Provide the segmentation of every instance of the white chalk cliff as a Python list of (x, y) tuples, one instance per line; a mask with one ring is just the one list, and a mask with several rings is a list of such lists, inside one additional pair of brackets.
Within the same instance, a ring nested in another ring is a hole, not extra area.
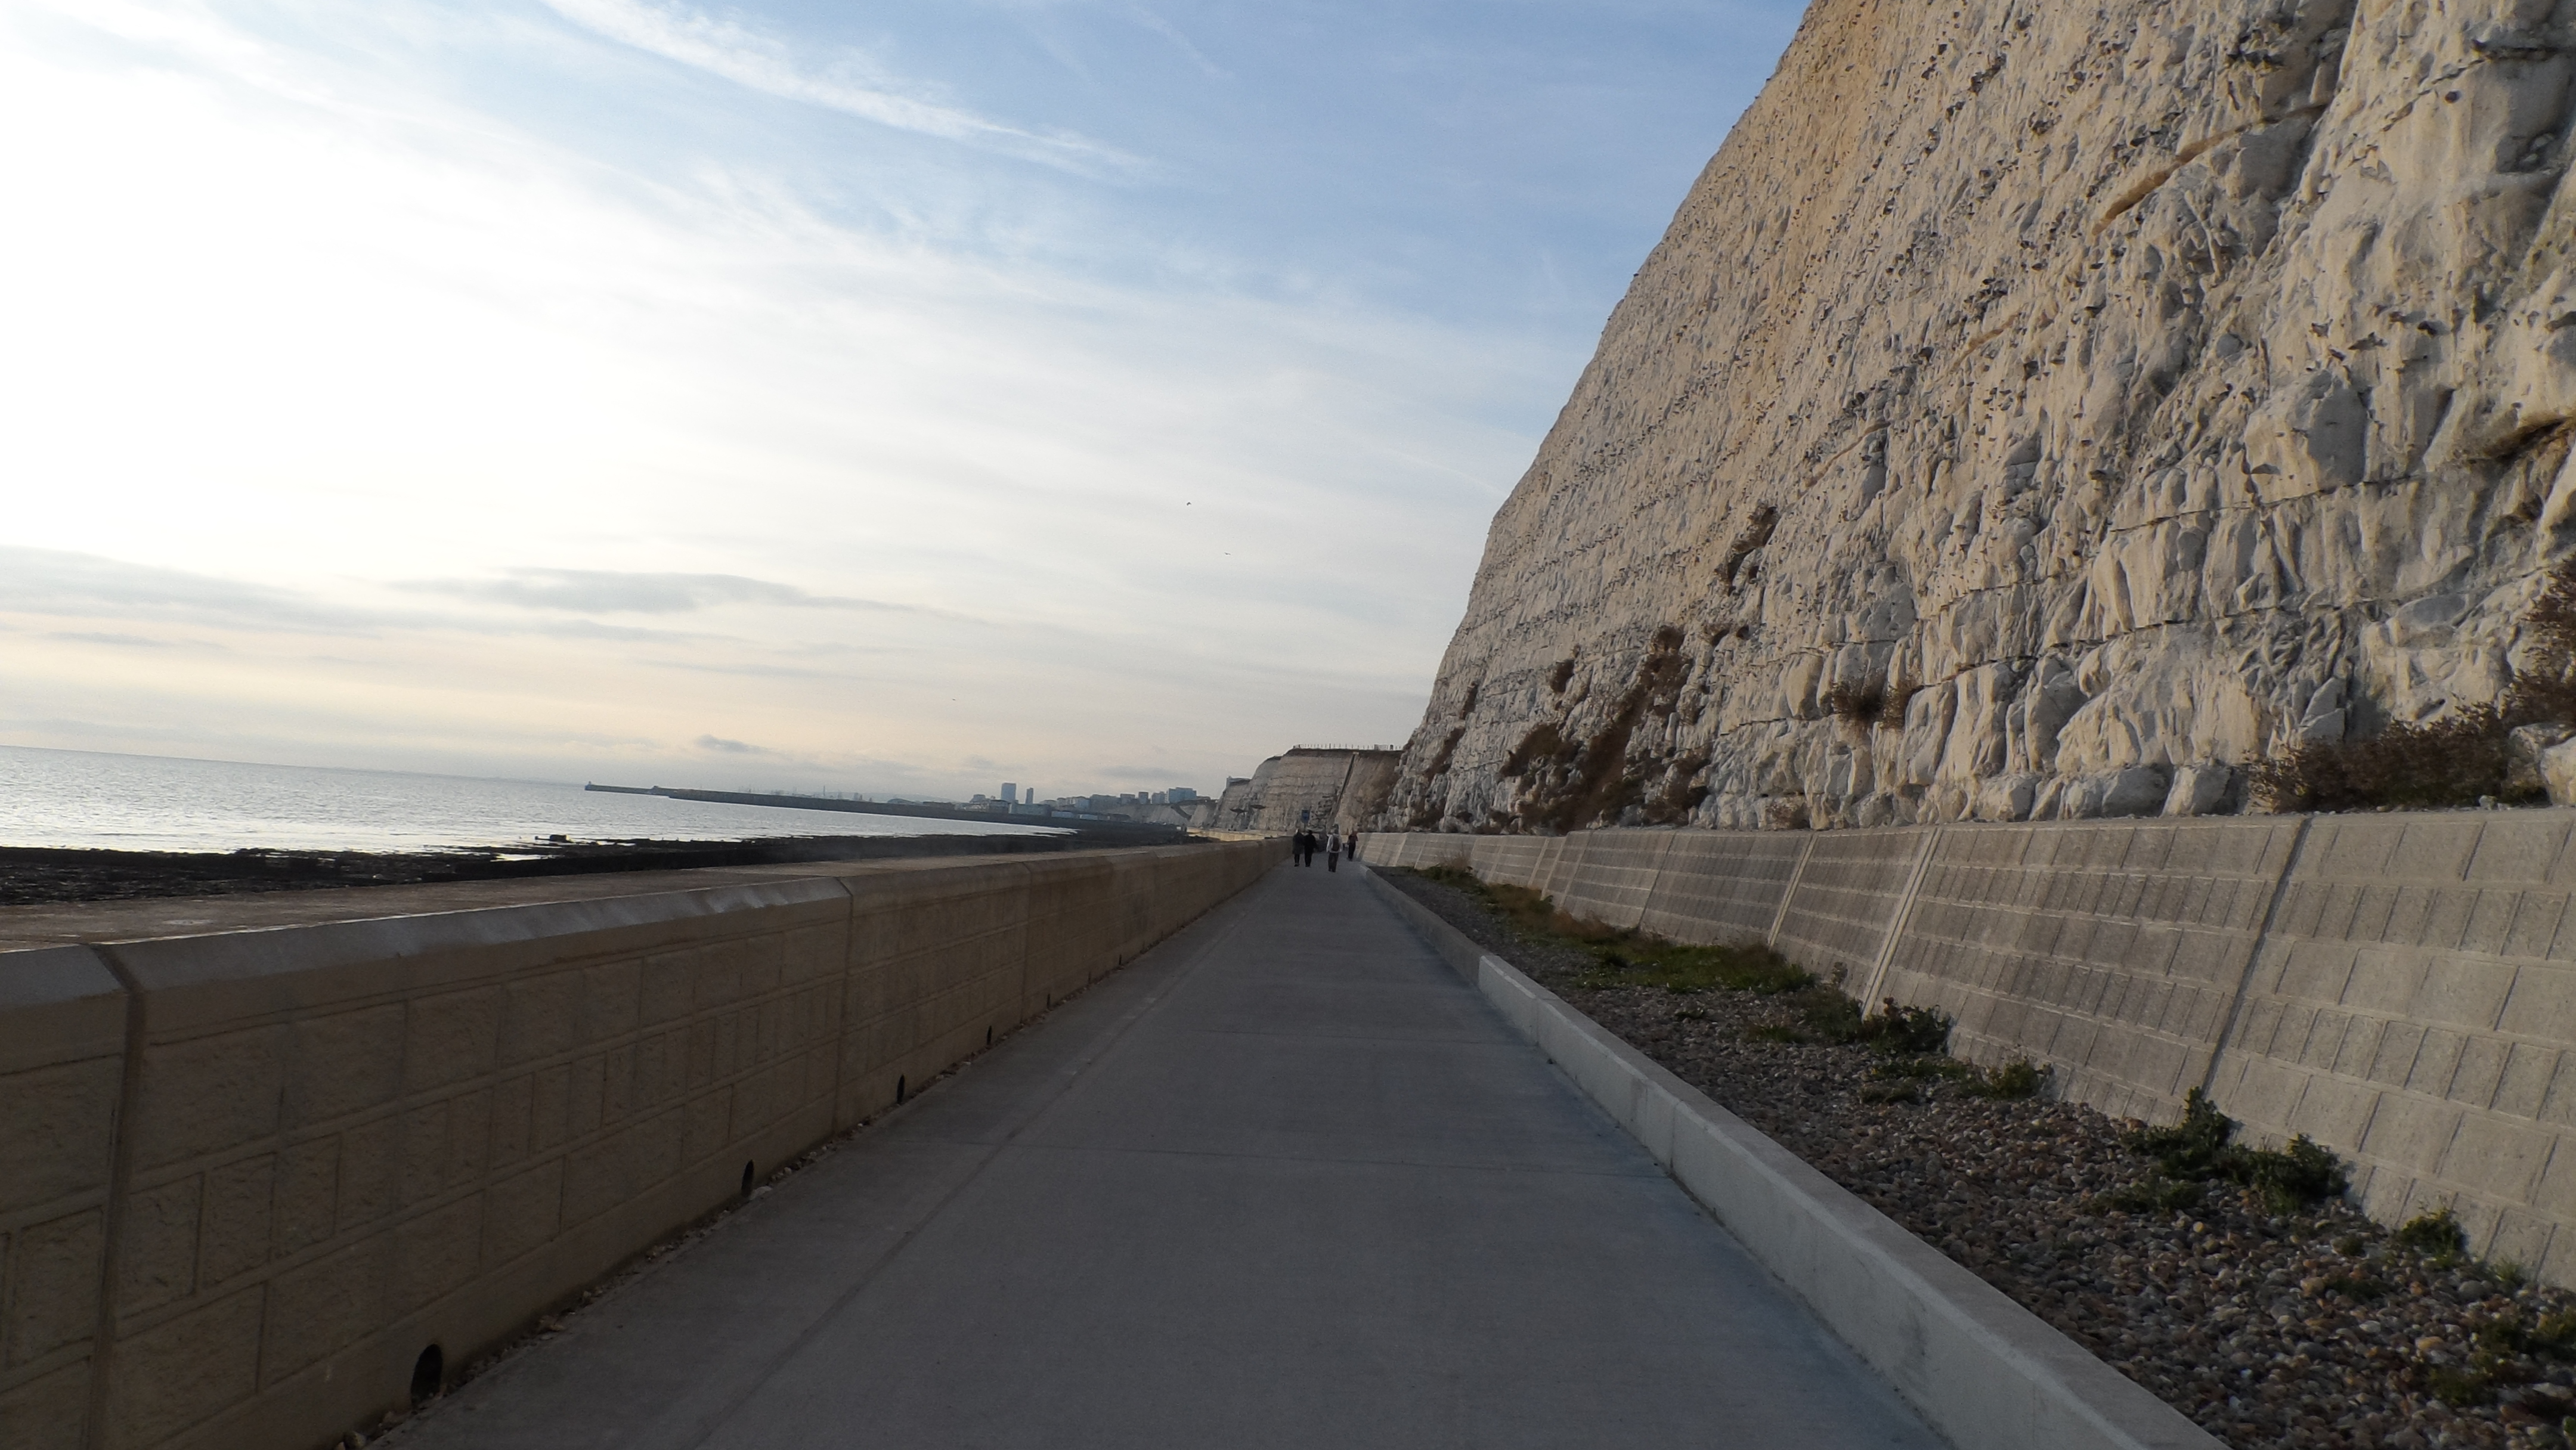
[(1816, 0), (1775, 75), (1708, 166), (1635, 280), (1534, 463), (1494, 519), (1471, 598), (1384, 819), (1417, 827), (1561, 829), (1614, 820), (1813, 826), (2243, 809), (2246, 766), (2305, 740), (2355, 738), (2493, 700), (2509, 685), (2544, 573), (2575, 545), (2576, 203), (2567, 194), (2576, 0), (2121, 0), (2075, 5)]

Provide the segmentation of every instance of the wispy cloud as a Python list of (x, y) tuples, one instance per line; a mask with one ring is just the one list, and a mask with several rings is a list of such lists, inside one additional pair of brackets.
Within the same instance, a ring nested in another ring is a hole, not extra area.
[[(259, 629), (342, 634), (363, 632), (363, 622), (344, 609), (337, 609), (288, 590), (75, 552), (0, 546), (0, 610), (41, 615), (92, 614), (113, 617), (173, 618)], [(97, 642), (135, 643), (129, 636), (110, 641), (96, 636)]]
[(404, 589), (532, 609), (567, 612), (668, 614), (698, 611), (730, 604), (909, 613), (923, 612), (912, 606), (854, 597), (817, 595), (790, 585), (738, 575), (707, 573), (658, 573), (531, 567), (507, 570), (502, 578), (489, 580), (437, 579), (405, 582)]
[(741, 741), (719, 737), (709, 734), (702, 734), (692, 743), (699, 749), (728, 755), (777, 756), (783, 752)]
[(676, 5), (655, 5), (643, 0), (544, 0), (557, 14), (595, 33), (766, 94), (819, 106), (900, 130), (977, 145), (1079, 171), (1132, 170), (1142, 164), (1138, 157), (1078, 135), (1018, 127), (959, 108), (923, 100), (874, 75), (860, 57), (846, 54), (837, 65), (821, 69), (805, 64), (789, 45), (735, 21)]

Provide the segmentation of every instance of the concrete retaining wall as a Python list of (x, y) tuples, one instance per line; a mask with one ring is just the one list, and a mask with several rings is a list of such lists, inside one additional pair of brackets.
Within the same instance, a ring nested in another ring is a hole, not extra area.
[[(569, 880), (553, 890), (519, 882), (0, 914), (0, 1444), (15, 1450), (318, 1446), (403, 1400), (425, 1345), (456, 1367), (658, 1238), (721, 1205), (786, 1160), (875, 1112), (1213, 906), (1284, 856), (1284, 843), (1247, 843), (1029, 859), (828, 864)], [(332, 911), (386, 911), (372, 920), (311, 920)]]
[[(2026, 1055), (2052, 1068), (2058, 1091), (2113, 1114), (2170, 1121), (2196, 1086), (2267, 1144), (2303, 1131), (2355, 1164), (2355, 1194), (2373, 1215), (2391, 1223), (2438, 1205), (2455, 1209), (2479, 1253), (2512, 1258), (2559, 1284), (2576, 1283), (2576, 926), (2575, 810), (2115, 820), (1834, 832), (1606, 831), (1564, 838), (1546, 888), (1568, 907), (1686, 941), (1764, 940), (1868, 1002), (1884, 996), (1953, 1013), (1959, 1054), (1989, 1063)], [(1493, 866), (1546, 851), (1486, 844), (1514, 838), (1414, 834), (1373, 837), (1368, 857), (1379, 865), (1456, 864), (1501, 881)]]

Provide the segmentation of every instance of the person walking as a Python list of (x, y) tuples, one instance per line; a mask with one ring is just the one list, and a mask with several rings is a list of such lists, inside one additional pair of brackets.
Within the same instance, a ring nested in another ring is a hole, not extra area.
[(1301, 826), (1292, 837), (1292, 858), (1297, 866), (1302, 868), (1308, 865), (1310, 860), (1310, 837), (1307, 831)]
[(1354, 831), (1349, 837), (1346, 848), (1348, 856), (1356, 863), (1361, 859), (1360, 851), (1361, 833)]
[(1328, 872), (1337, 872), (1342, 850), (1342, 839), (1337, 825), (1326, 838), (1326, 859)]

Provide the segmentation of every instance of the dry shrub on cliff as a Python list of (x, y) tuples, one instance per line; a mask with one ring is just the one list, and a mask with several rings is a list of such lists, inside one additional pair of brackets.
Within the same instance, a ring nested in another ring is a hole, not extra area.
[(1825, 701), (1830, 712), (1839, 719), (1864, 727), (1902, 728), (1906, 708), (1919, 687), (1909, 684), (1880, 681), (1865, 685), (1837, 685), (1828, 692)]
[(2576, 559), (2561, 564), (2523, 620), (2524, 658), (2501, 703), (2459, 708), (2443, 719), (2423, 724), (2399, 724), (2368, 740), (2303, 742), (2281, 757), (2248, 766), (2249, 783), (2256, 796), (2275, 810), (2421, 809), (2474, 806), (2484, 798), (2527, 801), (2538, 793), (2531, 784), (2511, 779), (2510, 732), (2524, 725), (2547, 723), (2576, 725)]
[(2481, 797), (2503, 792), (2507, 758), (2505, 731), (2494, 708), (2479, 705), (2427, 725), (2395, 725), (2373, 740), (2301, 743), (2284, 756), (2252, 764), (2247, 770), (2253, 793), (2277, 810), (2423, 809), (2475, 805)]

